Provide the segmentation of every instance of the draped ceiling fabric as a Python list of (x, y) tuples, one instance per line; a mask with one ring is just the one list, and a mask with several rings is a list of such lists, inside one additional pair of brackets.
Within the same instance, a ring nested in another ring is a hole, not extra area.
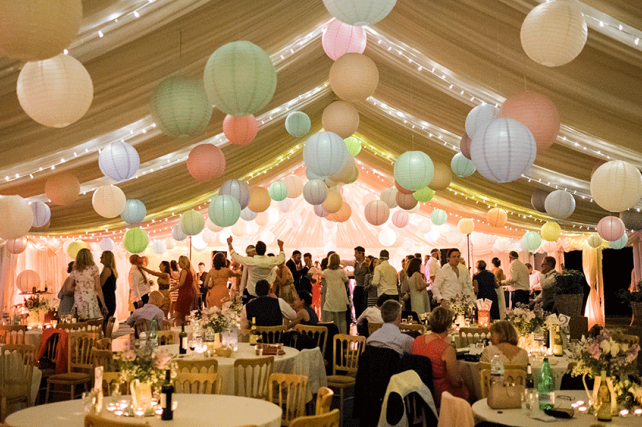
[[(196, 207), (206, 210), (206, 202), (226, 179), (247, 179), (251, 185), (265, 185), (293, 170), (303, 176), (301, 147), (304, 140), (290, 137), (283, 124), (284, 111), (271, 113), (283, 105), (306, 112), (312, 118), (312, 132), (321, 130), (321, 111), (337, 98), (327, 84), (331, 61), (321, 47), (321, 28), (332, 19), (320, 0), (288, 1), (156, 0), (135, 19), (122, 19), (119, 27), (105, 27), (110, 19), (142, 2), (115, 0), (85, 0), (83, 26), (68, 52), (83, 63), (94, 81), (94, 100), (84, 118), (63, 129), (46, 128), (30, 119), (22, 110), (15, 95), (20, 63), (0, 57), (0, 195), (19, 194), (32, 200), (44, 200), (45, 179), (57, 172), (70, 171), (80, 179), (84, 192), (72, 206), (52, 206), (52, 219), (47, 229), (34, 234), (81, 237), (93, 243), (108, 235), (119, 241), (126, 226), (120, 219), (105, 219), (97, 215), (91, 206), (91, 189), (108, 181), (98, 169), (98, 148), (122, 137), (135, 146), (148, 172), (119, 185), (129, 199), (141, 199), (147, 207), (146, 227), (151, 239), (167, 236), (181, 212)], [(554, 190), (556, 185), (577, 192), (575, 214), (560, 223), (565, 234), (588, 233), (607, 212), (588, 199), (592, 166), (609, 155), (642, 166), (639, 138), (642, 133), (642, 55), (639, 49), (591, 29), (583, 52), (569, 64), (551, 69), (532, 62), (521, 49), (519, 31), (525, 16), (539, 0), (445, 0), (423, 1), (399, 0), (389, 16), (368, 29), (368, 43), (365, 53), (377, 63), (380, 79), (372, 100), (356, 105), (361, 117), (358, 133), (365, 145), (358, 157), (360, 176), (352, 208), (363, 211), (358, 197), (392, 186), (393, 159), (408, 149), (426, 151), (434, 161), (449, 163), (464, 129), (465, 116), (480, 100), (471, 101), (471, 92), (493, 103), (526, 91), (540, 92), (555, 102), (563, 127), (557, 144), (537, 156), (532, 180), (524, 178), (505, 184), (492, 183), (477, 173), (467, 178), (454, 177), (449, 190), (438, 191), (434, 200), (420, 208), (425, 217), (435, 206), (448, 210), (451, 227), (464, 215), (474, 218), (477, 231), (519, 239), (526, 230), (538, 230), (549, 217), (533, 210), (529, 198), (535, 189)], [(170, 75), (201, 76), (207, 59), (218, 47), (235, 40), (250, 40), (271, 54), (279, 75), (274, 99), (256, 116), (264, 115), (257, 138), (248, 146), (233, 146), (216, 137), (221, 133), (224, 114), (216, 109), (204, 134), (184, 140), (173, 139), (150, 127), (140, 133), (142, 124), (149, 124), (149, 97), (156, 86)], [(188, 173), (184, 160), (189, 148), (206, 140), (221, 145), (227, 164), (224, 176), (207, 183), (196, 182)], [(364, 222), (360, 215), (339, 226), (334, 242), (338, 247), (381, 247), (376, 236), (380, 229)], [(307, 248), (311, 241), (323, 246), (322, 227), (307, 206), (304, 226), (294, 229), (282, 223), (272, 227), (275, 235)], [(642, 4), (638, 1), (583, 0), (588, 5), (634, 28), (642, 23)], [(496, 203), (510, 212), (507, 228), (496, 230), (485, 224), (485, 212)], [(381, 103), (442, 130), (431, 135), (388, 113)], [(422, 71), (389, 43), (395, 43), (423, 64)], [(429, 246), (412, 231), (397, 239), (399, 245), (406, 237)], [(456, 91), (449, 88), (448, 81), (459, 81)], [(318, 88), (313, 97), (299, 97)], [(434, 66), (443, 76), (429, 72)], [(104, 38), (95, 36), (103, 28)]]

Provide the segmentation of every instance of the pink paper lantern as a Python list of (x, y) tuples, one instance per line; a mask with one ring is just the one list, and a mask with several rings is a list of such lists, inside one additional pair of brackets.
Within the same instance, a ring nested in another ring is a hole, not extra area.
[(191, 176), (200, 181), (208, 181), (214, 178), (222, 175), (225, 169), (225, 157), (220, 148), (212, 144), (203, 144), (195, 147), (191, 150), (186, 163), (189, 172)]
[(21, 253), (24, 252), (27, 247), (27, 239), (26, 237), (22, 237), (20, 238), (7, 240), (6, 245), (7, 250), (11, 253), (16, 255)]
[(469, 160), (472, 160), (470, 150), (471, 139), (465, 131), (461, 138), (460, 143), (460, 150), (463, 155)]
[(331, 214), (325, 210), (321, 204), (319, 205), (314, 205), (313, 208), (314, 213), (315, 213), (318, 217), (323, 218), (327, 217)]
[(360, 26), (354, 26), (346, 24), (335, 18), (328, 26), (322, 37), (322, 45), (325, 52), (334, 61), (346, 53), (362, 53), (366, 50), (367, 36), (364, 28)]
[(560, 129), (560, 121), (559, 114), (555, 105), (551, 100), (542, 94), (531, 92), (527, 92), (519, 95), (507, 98), (499, 110), (498, 118), (510, 118), (516, 120), (524, 125), (530, 130), (534, 137), (537, 145), (537, 151), (540, 152), (548, 148), (555, 142)]
[(550, 241), (542, 240), (541, 247), (540, 245), (541, 250), (550, 254), (551, 253), (555, 252), (557, 249), (557, 241)]
[(387, 204), (383, 201), (379, 200), (375, 200), (368, 203), (365, 208), (364, 213), (366, 220), (371, 224), (377, 226), (384, 224), (388, 220), (390, 213), (390, 209)]
[(236, 117), (231, 115), (226, 116), (223, 123), (223, 132), (230, 143), (240, 145), (246, 145), (252, 142), (258, 133), (258, 126), (255, 116), (250, 114), (250, 115), (240, 117)]
[(409, 214), (404, 210), (398, 210), (393, 214), (392, 218), (392, 222), (394, 226), (398, 228), (402, 228), (407, 226), (409, 222)]
[(626, 228), (623, 222), (620, 218), (613, 216), (608, 216), (603, 218), (598, 222), (597, 229), (598, 235), (603, 239), (612, 242), (619, 240), (624, 234), (626, 230)]
[(403, 187), (395, 180), (395, 187), (398, 192), (404, 194), (413, 194), (414, 192), (415, 191), (409, 190), (408, 190)]

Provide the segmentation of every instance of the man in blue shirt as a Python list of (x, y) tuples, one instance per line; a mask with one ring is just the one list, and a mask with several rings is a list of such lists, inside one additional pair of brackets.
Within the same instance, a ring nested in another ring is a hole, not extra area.
[(366, 344), (379, 347), (389, 348), (396, 351), (401, 355), (404, 353), (412, 353), (412, 349), (414, 340), (411, 336), (401, 333), (399, 328), (401, 323), (401, 304), (394, 300), (388, 300), (381, 306), (381, 315), (384, 323), (380, 329), (376, 331), (367, 339)]

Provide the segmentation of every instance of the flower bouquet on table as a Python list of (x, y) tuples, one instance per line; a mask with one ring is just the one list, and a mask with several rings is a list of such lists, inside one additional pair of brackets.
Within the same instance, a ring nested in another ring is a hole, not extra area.
[(28, 315), (28, 326), (35, 327), (51, 320), (57, 308), (52, 304), (50, 300), (43, 298), (42, 300), (37, 293), (36, 295), (31, 296), (24, 301), (24, 307), (27, 311)]
[(505, 320), (509, 321), (515, 328), (519, 335), (518, 346), (523, 349), (532, 354), (538, 354), (543, 352), (546, 341), (546, 337), (544, 327), (549, 313), (543, 310), (541, 304), (536, 304), (532, 310), (525, 304), (518, 303), (514, 309), (506, 311), (506, 316)]
[(462, 316), (466, 317), (471, 316), (476, 305), (474, 301), (467, 295), (461, 296), (457, 295), (450, 300), (449, 309), (453, 312), (455, 316)]
[(236, 297), (223, 303), (222, 307), (212, 306), (203, 310), (199, 324), (203, 331), (205, 341), (215, 341), (221, 333), (235, 329), (239, 321), (242, 305), (241, 300)]

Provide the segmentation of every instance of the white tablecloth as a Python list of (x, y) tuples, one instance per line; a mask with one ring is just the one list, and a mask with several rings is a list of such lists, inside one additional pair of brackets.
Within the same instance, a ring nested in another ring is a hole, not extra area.
[[(160, 416), (140, 418), (117, 417), (106, 410), (107, 403), (111, 401), (110, 397), (105, 398), (104, 406), (101, 415), (106, 418), (139, 425), (144, 422), (148, 422), (152, 426), (161, 426), (165, 427), (178, 426), (185, 427), (208, 426), (225, 427), (251, 425), (255, 425), (263, 427), (276, 427), (280, 426), (282, 411), (277, 405), (261, 400), (234, 396), (187, 394), (175, 394), (174, 399), (178, 404), (173, 421), (161, 421)], [(6, 419), (6, 423), (13, 427), (82, 427), (84, 423), (84, 402), (80, 399), (72, 400), (27, 408), (11, 415)]]

